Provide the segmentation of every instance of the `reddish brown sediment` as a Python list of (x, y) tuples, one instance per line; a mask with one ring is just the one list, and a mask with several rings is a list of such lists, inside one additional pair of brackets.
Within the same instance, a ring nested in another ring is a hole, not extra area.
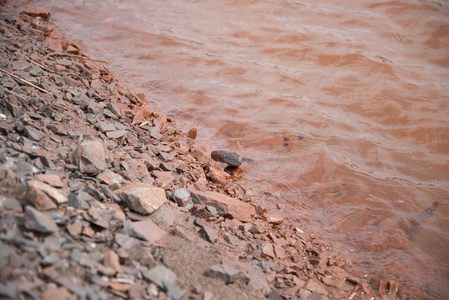
[[(364, 299), (374, 297), (401, 298), (401, 291), (394, 278), (381, 278), (371, 274), (364, 274), (352, 267), (348, 254), (313, 234), (305, 233), (276, 211), (268, 211), (259, 201), (269, 197), (242, 185), (225, 171), (223, 166), (211, 159), (210, 150), (194, 143), (195, 134), (184, 132), (174, 118), (168, 117), (145, 105), (145, 95), (131, 92), (100, 62), (85, 59), (78, 43), (62, 40), (56, 30), (49, 30), (51, 25), (41, 20), (36, 27), (36, 13), (18, 15), (2, 7), (0, 19), (2, 33), (1, 48), (1, 68), (51, 93), (47, 94), (7, 74), (1, 76), (0, 167), (1, 208), (0, 231), (0, 253), (1, 257), (0, 296), (7, 298), (29, 297), (66, 299), (72, 297), (84, 298), (179, 299), (283, 299)], [(80, 51), (75, 55), (51, 55), (55, 53), (73, 54), (75, 48)]]

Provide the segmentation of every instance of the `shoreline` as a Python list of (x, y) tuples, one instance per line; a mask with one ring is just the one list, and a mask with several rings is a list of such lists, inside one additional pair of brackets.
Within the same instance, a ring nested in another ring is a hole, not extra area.
[[(2, 13), (0, 20), (5, 31), (2, 46), (2, 69), (28, 82), (14, 78), (2, 70), (2, 112), (6, 120), (1, 121), (2, 157), (2, 226), (0, 246), (6, 262), (2, 267), (11, 272), (1, 280), (0, 295), (13, 298), (20, 294), (46, 298), (90, 297), (94, 299), (117, 297), (125, 298), (188, 299), (260, 299), (266, 296), (270, 299), (361, 299), (373, 297), (401, 298), (401, 292), (393, 280), (367, 277), (350, 269), (351, 263), (345, 253), (293, 226), (276, 211), (267, 212), (263, 206), (253, 201), (252, 192), (234, 180), (221, 164), (212, 159), (210, 151), (195, 145), (193, 132), (183, 132), (175, 121), (149, 107), (145, 94), (136, 94), (118, 82), (102, 63), (84, 56), (78, 43), (64, 40), (50, 24), (44, 21), (50, 14), (43, 8), (17, 16), (0, 6)], [(127, 196), (127, 186), (131, 190), (143, 189), (151, 195), (148, 200), (139, 200), (137, 196)], [(28, 83), (34, 84), (52, 95), (31, 87)], [(29, 276), (19, 276), (28, 270)]]

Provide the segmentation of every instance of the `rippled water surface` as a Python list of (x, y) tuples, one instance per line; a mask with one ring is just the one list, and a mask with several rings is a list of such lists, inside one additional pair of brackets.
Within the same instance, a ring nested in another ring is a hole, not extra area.
[[(163, 110), (174, 114), (189, 126), (199, 126), (200, 139), (212, 146), (240, 151), (247, 159), (244, 165), (244, 180), (263, 190), (274, 190), (281, 201), (288, 201), (293, 207), (285, 212), (302, 226), (346, 249), (355, 264), (368, 274), (376, 271), (382, 279), (397, 279), (409, 298), (444, 298), (449, 294), (449, 3), (444, 0), (351, 1), (235, 0), (145, 0), (73, 1), (41, 0), (27, 3), (39, 2), (51, 10), (53, 19), (64, 33), (85, 43), (89, 53), (108, 60), (110, 67), (126, 81), (142, 91)], [(436, 201), (440, 204), (432, 214), (422, 212)]]

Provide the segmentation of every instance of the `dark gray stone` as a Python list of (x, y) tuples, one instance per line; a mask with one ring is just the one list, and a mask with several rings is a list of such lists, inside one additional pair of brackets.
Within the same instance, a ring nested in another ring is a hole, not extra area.
[(216, 151), (212, 151), (211, 155), (212, 159), (216, 160), (216, 161), (225, 163), (229, 165), (229, 166), (236, 167), (240, 166), (242, 162), (242, 157), (236, 153), (231, 151), (223, 150), (214, 150)]
[(51, 233), (57, 231), (57, 226), (55, 222), (48, 216), (38, 211), (34, 208), (30, 206), (25, 206), (25, 221), (24, 225), (27, 229), (43, 233)]

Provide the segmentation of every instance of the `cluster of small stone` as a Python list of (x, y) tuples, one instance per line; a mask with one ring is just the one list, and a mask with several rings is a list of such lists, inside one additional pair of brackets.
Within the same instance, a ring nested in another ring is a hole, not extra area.
[[(291, 226), (278, 214), (269, 212), (262, 205), (258, 205), (246, 188), (238, 184), (225, 167), (238, 168), (243, 158), (234, 152), (219, 150), (210, 153), (195, 146), (196, 128), (186, 134), (167, 115), (160, 115), (148, 105), (144, 94), (135, 94), (119, 84), (105, 67), (82, 56), (78, 44), (63, 41), (45, 20), (50, 14), (44, 9), (30, 9), (20, 16), (0, 12), (1, 68), (15, 76), (3, 72), (0, 77), (0, 269), (0, 297), (30, 299), (109, 299), (116, 298), (149, 299), (291, 299), (361, 298), (372, 297), (378, 292), (361, 276), (350, 275), (346, 269), (350, 261), (344, 253)], [(382, 293), (397, 294), (395, 282), (380, 282), (385, 288)]]

